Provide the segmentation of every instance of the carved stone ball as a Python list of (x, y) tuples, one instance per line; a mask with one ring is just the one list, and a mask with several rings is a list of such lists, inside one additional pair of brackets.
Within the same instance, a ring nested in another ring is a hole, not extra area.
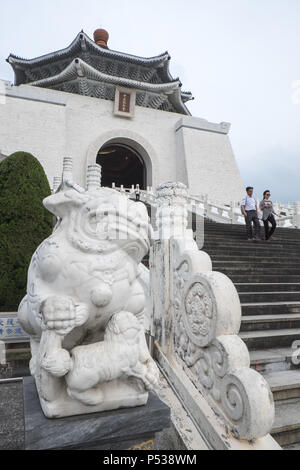
[(112, 291), (109, 285), (105, 283), (103, 283), (91, 291), (90, 296), (92, 303), (97, 307), (103, 307), (107, 306), (110, 302), (112, 298)]
[(102, 29), (96, 29), (94, 33), (94, 40), (96, 43), (98, 45), (102, 47), (107, 48), (107, 43), (109, 38), (109, 34), (106, 30)]

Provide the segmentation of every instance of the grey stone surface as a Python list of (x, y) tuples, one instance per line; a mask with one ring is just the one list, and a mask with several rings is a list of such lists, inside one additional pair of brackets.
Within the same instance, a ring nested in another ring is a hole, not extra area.
[(169, 427), (171, 428), (167, 428), (157, 433), (155, 437), (154, 450), (180, 450), (184, 451), (187, 450), (186, 446), (181, 437), (178, 433), (174, 426)]
[(24, 445), (24, 434), (23, 411), (22, 386), (22, 382), (3, 383), (0, 383), (0, 450), (12, 450), (23, 449)]
[(192, 129), (201, 130), (218, 133), (224, 134), (228, 134), (230, 130), (231, 124), (227, 122), (215, 123), (210, 122), (204, 119), (190, 116), (184, 116), (176, 123), (175, 130), (176, 132), (183, 127)]
[(5, 92), (6, 96), (19, 99), (34, 101), (38, 102), (51, 104), (55, 105), (66, 106), (67, 99), (66, 95), (56, 93), (52, 90), (35, 87), (28, 85), (15, 86), (7, 82), (6, 83), (6, 88)]
[(33, 377), (24, 377), (24, 405), (25, 427), (25, 449), (60, 449), (64, 448), (89, 449), (126, 449), (153, 440), (155, 433), (170, 426), (170, 408), (153, 394), (149, 394), (148, 403), (144, 406), (83, 415), (57, 419), (47, 419), (41, 409)]

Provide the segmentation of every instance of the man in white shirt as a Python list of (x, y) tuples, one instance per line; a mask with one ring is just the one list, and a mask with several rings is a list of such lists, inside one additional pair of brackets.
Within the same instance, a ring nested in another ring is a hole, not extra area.
[[(260, 239), (260, 223), (258, 217), (258, 205), (256, 200), (253, 195), (253, 187), (246, 187), (246, 196), (242, 199), (241, 204), (241, 211), (245, 218), (248, 240), (252, 240), (259, 241)], [(253, 238), (252, 226), (252, 222), (254, 223), (255, 229), (254, 237)]]

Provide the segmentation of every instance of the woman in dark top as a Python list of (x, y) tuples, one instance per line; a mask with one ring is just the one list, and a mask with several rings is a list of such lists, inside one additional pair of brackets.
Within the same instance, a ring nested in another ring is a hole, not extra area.
[[(277, 225), (275, 220), (274, 215), (276, 215), (280, 218), (280, 215), (275, 213), (272, 201), (270, 201), (270, 192), (271, 191), (267, 190), (263, 192), (263, 199), (260, 203), (260, 208), (262, 212), (262, 219), (264, 224), (265, 232), (265, 237), (266, 241), (270, 240), (275, 230)], [(269, 229), (269, 223), (271, 223), (271, 229)]]

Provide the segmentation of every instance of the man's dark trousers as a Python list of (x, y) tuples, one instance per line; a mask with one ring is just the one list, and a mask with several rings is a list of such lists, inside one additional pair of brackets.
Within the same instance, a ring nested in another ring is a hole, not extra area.
[(257, 237), (261, 236), (260, 235), (260, 224), (259, 220), (257, 216), (257, 211), (255, 210), (249, 210), (251, 211), (246, 211), (247, 215), (245, 218), (246, 224), (247, 235), (249, 239), (253, 238), (252, 229), (252, 222), (254, 223), (255, 227), (255, 232), (254, 236)]

